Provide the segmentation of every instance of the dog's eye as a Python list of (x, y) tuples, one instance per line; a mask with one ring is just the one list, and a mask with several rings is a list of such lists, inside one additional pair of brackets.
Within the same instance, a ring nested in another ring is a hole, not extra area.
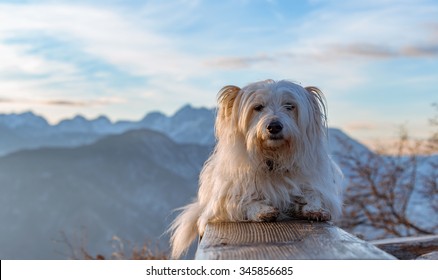
[(260, 104), (259, 104), (255, 106), (254, 109), (254, 110), (259, 112), (263, 110), (264, 108), (264, 106)]
[(291, 111), (295, 109), (295, 105), (294, 105), (290, 103), (286, 103), (284, 106), (285, 109), (289, 111)]

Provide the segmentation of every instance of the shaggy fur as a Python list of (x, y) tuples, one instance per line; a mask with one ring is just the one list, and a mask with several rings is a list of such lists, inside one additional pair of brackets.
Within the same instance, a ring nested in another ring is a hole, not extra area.
[(180, 209), (182, 213), (175, 219), (170, 228), (171, 233), (172, 258), (179, 258), (188, 248), (197, 235), (202, 235), (208, 222), (225, 221), (273, 221), (289, 217), (324, 221), (338, 218), (341, 213), (341, 191), (340, 187), (342, 176), (340, 170), (330, 158), (327, 152), (327, 133), (325, 100), (320, 90), (314, 87), (304, 87), (288, 81), (279, 81), (268, 80), (250, 84), (242, 89), (235, 86), (225, 86), (218, 94), (218, 109), (215, 127), (217, 140), (215, 150), (205, 164), (200, 176), (199, 190), (197, 198), (194, 202)]

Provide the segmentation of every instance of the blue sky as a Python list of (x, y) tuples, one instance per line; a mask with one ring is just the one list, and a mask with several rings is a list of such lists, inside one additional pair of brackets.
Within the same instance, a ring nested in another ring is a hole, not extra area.
[(431, 104), (438, 101), (438, 1), (424, 0), (400, 1), (386, 0), (348, 1), (320, 0), (298, 1), (225, 0), (221, 1), (174, 0), (166, 1), (129, 1), (0, 1), (0, 113), (17, 113), (30, 110), (47, 118), (52, 124), (80, 113), (90, 119), (103, 114), (115, 121), (122, 119), (138, 120), (148, 112), (157, 110), (170, 114), (187, 103), (197, 106), (215, 107), (216, 92), (224, 85), (233, 84), (238, 86), (264, 79), (289, 79), (305, 85), (319, 86), (326, 95), (329, 111), (329, 126), (340, 128), (364, 143), (385, 142), (397, 135), (397, 127), (404, 123), (415, 137), (426, 137), (430, 131), (428, 121), (435, 113)]

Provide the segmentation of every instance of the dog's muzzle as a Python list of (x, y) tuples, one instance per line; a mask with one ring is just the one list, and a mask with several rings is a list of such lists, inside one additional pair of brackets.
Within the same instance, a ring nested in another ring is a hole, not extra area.
[(272, 140), (279, 140), (283, 138), (281, 132), (283, 128), (283, 127), (282, 123), (276, 120), (271, 122), (270, 122), (266, 128), (269, 135), (269, 139)]

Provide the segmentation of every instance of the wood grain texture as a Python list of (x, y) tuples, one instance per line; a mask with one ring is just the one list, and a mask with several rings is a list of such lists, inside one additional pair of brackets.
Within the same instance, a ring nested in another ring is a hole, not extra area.
[(201, 259), (304, 259), (395, 259), (394, 257), (372, 245), (353, 236), (339, 228), (327, 223), (294, 220), (290, 221), (267, 223), (253, 223), (249, 222), (231, 223), (212, 223), (208, 224), (204, 234), (198, 245), (198, 249), (195, 258)]
[[(393, 255), (400, 259), (414, 259), (426, 254), (430, 253), (435, 251), (438, 252), (438, 235), (429, 235), (431, 236), (411, 237), (396, 238), (373, 241), (372, 244)], [(432, 256), (437, 256), (437, 254), (432, 254)]]

